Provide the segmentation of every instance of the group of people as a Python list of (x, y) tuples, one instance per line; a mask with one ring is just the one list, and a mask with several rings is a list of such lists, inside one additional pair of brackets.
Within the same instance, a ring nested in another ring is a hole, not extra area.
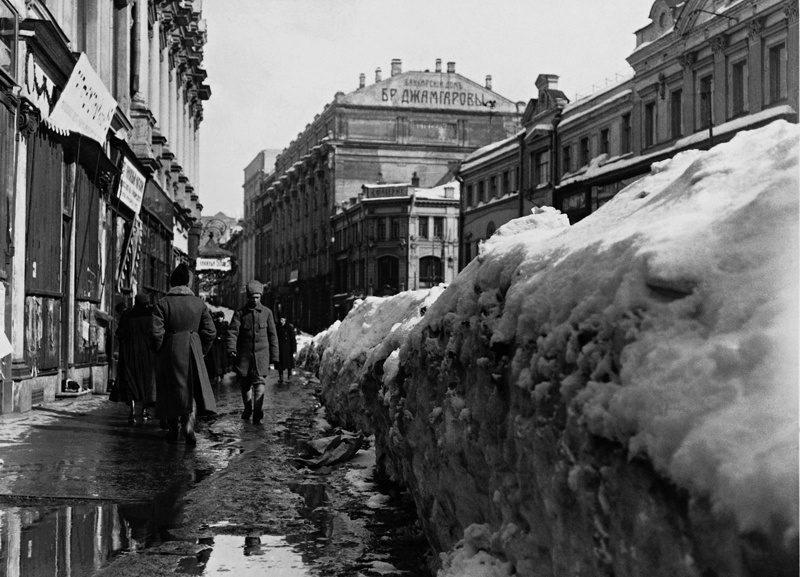
[(215, 319), (204, 301), (190, 290), (190, 270), (183, 262), (171, 274), (169, 292), (152, 306), (148, 295), (136, 294), (133, 307), (123, 312), (118, 327), (119, 353), (115, 400), (126, 402), (131, 406), (129, 422), (136, 425), (149, 417), (148, 410), (154, 410), (156, 417), (167, 431), (167, 441), (177, 442), (182, 436), (189, 445), (197, 444), (194, 428), (196, 415), (216, 412), (216, 403), (212, 384), (231, 368), (236, 375), (244, 406), (242, 418), (258, 423), (263, 419), (264, 392), (269, 371), (278, 368), (278, 383), (282, 384), (292, 373), (296, 343), (295, 331), (281, 313), (276, 324), (272, 311), (261, 303), (263, 285), (256, 280), (246, 284), (247, 303), (235, 312), (229, 326), (225, 327), (224, 315)]

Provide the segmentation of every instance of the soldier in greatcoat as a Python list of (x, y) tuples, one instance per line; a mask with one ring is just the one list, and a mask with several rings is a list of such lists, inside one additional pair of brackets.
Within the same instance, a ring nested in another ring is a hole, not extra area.
[(151, 329), (152, 344), (158, 355), (156, 414), (159, 419), (166, 420), (168, 425), (167, 441), (174, 442), (179, 438), (178, 420), (187, 444), (195, 444), (194, 420), (197, 413), (212, 413), (216, 411), (215, 400), (203, 358), (214, 342), (216, 332), (212, 318), (204, 301), (195, 295), (189, 287), (190, 277), (188, 266), (181, 262), (170, 276), (171, 290), (155, 305)]
[(278, 360), (278, 341), (274, 319), (271, 310), (262, 304), (263, 285), (258, 281), (253, 280), (246, 284), (247, 301), (245, 305), (235, 312), (228, 328), (227, 350), (240, 386), (244, 407), (242, 418), (248, 420), (252, 414), (253, 423), (259, 423), (263, 417), (263, 403), (267, 374)]

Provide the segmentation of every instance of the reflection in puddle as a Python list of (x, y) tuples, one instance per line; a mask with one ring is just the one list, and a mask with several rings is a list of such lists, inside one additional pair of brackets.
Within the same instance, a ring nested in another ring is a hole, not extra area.
[(198, 554), (196, 558), (188, 558), (181, 561), (178, 573), (208, 576), (223, 575), (233, 575), (237, 577), (276, 575), (283, 577), (311, 577), (313, 574), (300, 556), (283, 537), (267, 535), (257, 536), (240, 536), (218, 535), (208, 541), (209, 547)]
[(62, 506), (15, 507), (11, 506), (0, 507), (0, 577), (68, 575), (72, 577), (88, 577), (104, 566), (111, 557), (122, 552), (133, 552), (163, 540), (169, 528), (174, 527), (174, 508), (160, 508), (157, 501), (144, 504), (87, 503)]

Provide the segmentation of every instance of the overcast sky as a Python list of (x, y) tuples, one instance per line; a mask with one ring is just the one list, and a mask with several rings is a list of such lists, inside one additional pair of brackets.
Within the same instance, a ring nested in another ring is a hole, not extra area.
[(493, 75), (493, 90), (512, 101), (526, 101), (536, 96), (535, 78), (543, 73), (559, 75), (559, 87), (572, 100), (620, 74), (632, 73), (625, 59), (635, 47), (635, 30), (647, 24), (651, 2), (635, 0), (203, 0), (203, 17), (207, 20), (208, 40), (203, 54), (212, 96), (204, 105), (204, 120), (201, 126), (200, 198), (205, 216), (220, 212), (239, 217), (243, 214), (243, 170), (261, 149), (284, 149), (340, 90), (346, 93), (358, 88), (359, 73), (366, 73), (367, 86), (373, 83), (378, 66), (388, 78), (392, 58), (402, 59), (403, 71), (434, 69), (436, 58), (456, 62), (456, 72), (482, 85), (487, 74)]

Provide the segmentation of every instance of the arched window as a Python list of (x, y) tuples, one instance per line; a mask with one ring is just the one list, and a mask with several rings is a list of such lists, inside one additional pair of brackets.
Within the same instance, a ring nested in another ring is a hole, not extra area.
[(425, 256), (420, 259), (419, 264), (419, 282), (420, 288), (431, 288), (443, 282), (444, 282), (443, 269), (443, 264), (441, 259), (435, 256)]
[(486, 237), (487, 239), (491, 237), (494, 233), (496, 229), (495, 225), (493, 221), (492, 222), (491, 220), (487, 226), (486, 233)]

